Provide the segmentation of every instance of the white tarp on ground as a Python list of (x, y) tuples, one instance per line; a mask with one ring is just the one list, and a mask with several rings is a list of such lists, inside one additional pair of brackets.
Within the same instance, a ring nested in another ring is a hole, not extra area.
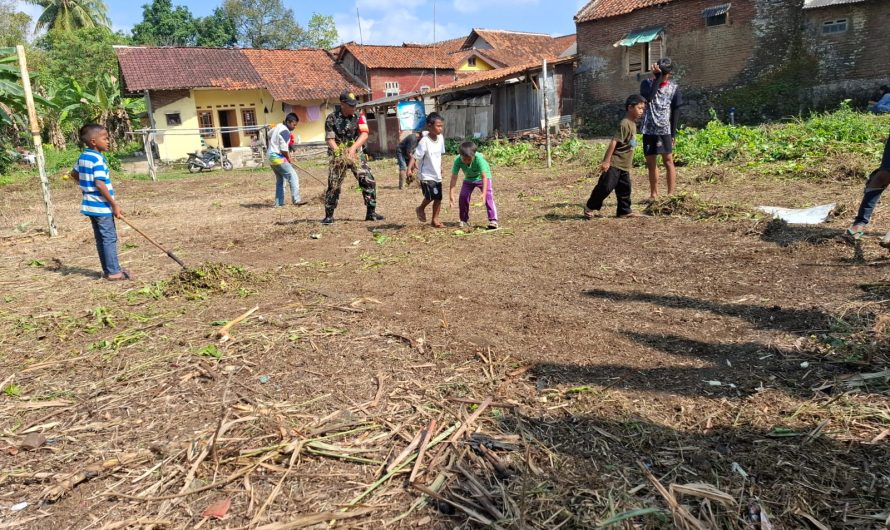
[(829, 216), (836, 206), (836, 203), (832, 203), (803, 209), (796, 209), (765, 206), (758, 206), (757, 209), (771, 215), (775, 218), (781, 219), (791, 224), (815, 225), (826, 222)]

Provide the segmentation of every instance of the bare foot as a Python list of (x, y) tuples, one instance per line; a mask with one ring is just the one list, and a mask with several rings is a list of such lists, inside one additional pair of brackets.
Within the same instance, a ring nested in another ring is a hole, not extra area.
[(438, 220), (434, 220), (431, 222), (431, 226), (434, 228), (443, 228), (446, 226)]
[(422, 222), (426, 222), (427, 220), (425, 209), (421, 207), (417, 207), (419, 208), (416, 208), (416, 213), (418, 220)]

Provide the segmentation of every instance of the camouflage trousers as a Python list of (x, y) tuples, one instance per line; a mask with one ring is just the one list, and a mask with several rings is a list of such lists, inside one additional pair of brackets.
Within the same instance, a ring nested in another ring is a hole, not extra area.
[(366, 207), (370, 210), (376, 209), (376, 182), (364, 154), (361, 154), (355, 165), (345, 167), (341, 166), (337, 167), (333, 162), (333, 157), (329, 161), (329, 172), (327, 189), (325, 195), (325, 207), (327, 215), (332, 215), (338, 204), (342, 186), (347, 172), (351, 172), (357, 179)]

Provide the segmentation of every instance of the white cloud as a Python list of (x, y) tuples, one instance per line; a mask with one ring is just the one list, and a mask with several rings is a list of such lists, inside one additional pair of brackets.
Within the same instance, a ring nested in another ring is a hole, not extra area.
[(484, 10), (491, 10), (505, 8), (513, 8), (524, 5), (535, 5), (539, 4), (539, 0), (453, 0), (453, 5), (456, 10), (462, 13), (472, 13)]
[[(355, 14), (341, 13), (334, 15), (336, 24), (340, 38), (343, 42), (353, 41), (368, 44), (385, 44), (398, 45), (404, 42), (423, 43), (434, 42), (432, 13), (423, 18), (408, 8), (390, 9), (379, 16), (361, 16), (361, 33)], [(443, 40), (456, 37), (466, 33), (467, 29), (454, 24), (446, 24), (436, 23), (435, 40)], [(402, 0), (380, 0), (381, 2), (392, 1), (397, 2)]]

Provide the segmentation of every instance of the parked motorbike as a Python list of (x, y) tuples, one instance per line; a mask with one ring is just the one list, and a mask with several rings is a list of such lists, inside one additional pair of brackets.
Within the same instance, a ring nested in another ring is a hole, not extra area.
[(233, 165), (224, 152), (218, 149), (210, 148), (201, 153), (196, 152), (188, 154), (187, 166), (190, 173), (197, 173), (203, 171), (209, 171), (220, 165), (225, 170), (233, 170)]

